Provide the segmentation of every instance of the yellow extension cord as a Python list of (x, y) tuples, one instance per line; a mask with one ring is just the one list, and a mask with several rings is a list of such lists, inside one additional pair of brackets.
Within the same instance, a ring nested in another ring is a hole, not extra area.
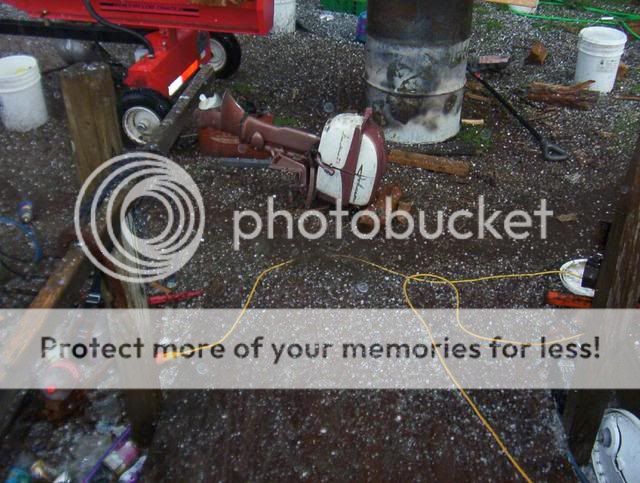
[[(467, 392), (462, 386), (448, 366), (445, 359), (438, 348), (430, 326), (417, 310), (408, 292), (411, 282), (418, 282), (447, 285), (454, 290), (456, 301), (455, 308), (457, 325), (464, 332), (476, 338), (484, 341), (536, 346), (547, 345), (568, 341), (579, 337), (583, 334), (576, 335), (542, 343), (512, 341), (503, 339), (499, 340), (474, 333), (462, 324), (460, 319), (461, 297), (457, 285), (508, 279), (533, 278), (559, 274), (574, 275), (568, 272), (556, 271), (488, 276), (471, 279), (451, 280), (436, 274), (423, 273), (414, 275), (407, 275), (379, 264), (356, 257), (344, 255), (332, 255), (336, 258), (358, 262), (403, 279), (403, 292), (406, 303), (420, 322), (427, 332), (440, 362), (448, 377), (456, 387), (464, 399), (504, 453), (512, 466), (526, 482), (533, 483), (532, 479), (513, 456), (502, 439)], [(234, 323), (219, 341), (207, 346), (188, 351), (169, 353), (163, 356), (161, 362), (171, 360), (198, 352), (208, 350), (225, 342), (234, 332), (242, 320), (255, 296), (257, 290), (264, 278), (272, 272), (292, 265), (297, 260), (293, 259), (272, 266), (261, 272), (256, 279), (240, 313)]]

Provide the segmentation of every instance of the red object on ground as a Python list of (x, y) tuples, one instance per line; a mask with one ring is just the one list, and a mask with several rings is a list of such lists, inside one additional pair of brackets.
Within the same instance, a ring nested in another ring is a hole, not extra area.
[(148, 296), (148, 302), (149, 306), (155, 306), (184, 301), (189, 300), (202, 296), (205, 293), (202, 289), (197, 291), (190, 291), (171, 294), (166, 295)]
[(592, 307), (592, 298), (554, 291), (547, 291), (545, 295), (545, 303), (556, 306), (561, 307), (583, 309)]
[[(586, 308), (592, 308), (592, 298), (553, 291), (548, 291), (545, 296), (545, 303), (561, 307), (581, 309)], [(636, 309), (640, 308), (640, 304), (636, 304)]]
[[(238, 136), (210, 127), (200, 128), (198, 133), (199, 145), (201, 152), (208, 155), (219, 157), (227, 157), (232, 158), (236, 157), (258, 159), (267, 159), (271, 157), (269, 152), (264, 150), (257, 150), (247, 144), (241, 143)], [(269, 114), (259, 117), (260, 120), (269, 124), (273, 124), (273, 116)]]

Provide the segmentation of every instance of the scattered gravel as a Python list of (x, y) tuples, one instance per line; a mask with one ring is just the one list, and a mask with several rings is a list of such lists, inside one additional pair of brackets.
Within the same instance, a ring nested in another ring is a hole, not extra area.
[[(632, 68), (627, 78), (588, 112), (565, 109), (545, 111), (522, 101), (523, 90), (534, 80), (567, 84), (572, 82), (577, 40), (575, 29), (525, 19), (493, 5), (476, 4), (471, 55), (509, 54), (513, 61), (506, 71), (486, 77), (528, 117), (550, 116), (534, 124), (572, 153), (571, 159), (563, 163), (544, 162), (530, 136), (495, 103), (465, 102), (463, 118), (484, 118), (487, 124), (480, 136), (467, 130), (457, 139), (438, 146), (417, 146), (416, 150), (452, 152), (471, 145), (478, 153), (466, 158), (474, 167), (468, 180), (391, 166), (384, 181), (399, 184), (417, 208), (431, 213), (476, 208), (478, 196), (484, 195), (491, 210), (536, 209), (543, 197), (556, 214), (577, 213), (577, 222), (550, 221), (548, 240), (534, 236), (521, 241), (491, 239), (458, 241), (447, 236), (432, 242), (416, 238), (405, 241), (361, 241), (352, 236), (316, 242), (282, 239), (282, 225), (274, 242), (262, 236), (235, 252), (232, 247), (233, 210), (252, 209), (265, 213), (267, 196), (275, 196), (276, 207), (302, 213), (303, 201), (289, 189), (290, 180), (280, 172), (224, 168), (193, 150), (172, 153), (196, 180), (205, 201), (207, 221), (204, 242), (193, 260), (177, 276), (177, 290), (206, 288), (206, 296), (182, 306), (240, 308), (256, 276), (267, 266), (295, 256), (303, 260), (287, 271), (276, 272), (264, 281), (253, 305), (260, 307), (391, 308), (404, 306), (399, 280), (354, 263), (338, 263), (323, 256), (327, 252), (354, 253), (406, 272), (427, 271), (457, 278), (558, 268), (565, 261), (591, 254), (594, 247), (593, 234), (599, 220), (611, 218), (618, 183), (627, 168), (638, 130), (637, 104), (615, 99), (615, 94), (637, 93), (640, 85), (640, 47), (630, 40), (623, 59)], [(356, 16), (332, 13), (331, 21), (313, 0), (301, 0), (299, 6), (299, 31), (291, 35), (240, 38), (244, 51), (243, 67), (232, 80), (214, 82), (209, 92), (229, 89), (239, 98), (253, 102), (259, 109), (272, 111), (279, 122), (319, 133), (328, 117), (327, 102), (338, 111), (362, 111), (365, 106), (364, 47), (354, 41)], [(456, 394), (439, 392), (390, 395), (399, 409), (395, 411), (381, 393), (328, 393), (317, 395), (308, 407), (320, 413), (330, 406), (359, 408), (368, 425), (378, 404), (391, 419), (401, 417), (402, 454), (415, 458), (416, 468), (424, 455), (441, 462), (432, 467), (434, 474), (446, 475), (447, 466), (468, 464), (478, 475), (460, 474), (458, 479), (510, 480), (514, 473)], [(17, 202), (25, 196), (35, 200), (35, 227), (42, 239), (47, 259), (40, 275), (46, 275), (67, 245), (60, 237), (61, 229), (72, 224), (72, 207), (78, 189), (57, 78), (54, 74), (44, 79), (53, 120), (43, 129), (20, 136), (0, 129), (0, 154), (5, 182), (0, 185), (0, 213), (13, 216)], [(238, 394), (177, 393), (169, 396), (172, 409), (159, 424), (166, 437), (158, 441), (172, 452), (155, 455), (158, 474), (164, 469), (163, 460), (171, 460), (175, 470), (203, 456), (208, 441), (245, 440), (218, 423), (228, 409), (231, 414), (242, 402), (249, 422), (263, 413), (267, 435), (255, 445), (256, 452), (281, 445), (296, 448), (300, 420), (308, 432), (319, 432), (325, 422), (311, 411), (303, 415), (287, 397)], [(553, 401), (546, 392), (500, 392), (477, 393), (483, 408), (506, 436), (508, 444), (540, 480), (560, 480), (569, 473), (557, 443)], [(464, 307), (541, 307), (545, 290), (562, 287), (554, 277), (542, 279), (466, 285), (462, 293)], [(47, 40), (2, 37), (0, 52), (35, 54), (44, 69), (57, 67), (61, 61)], [(415, 289), (415, 299), (424, 307), (451, 307), (453, 297), (446, 289)], [(215, 447), (229, 475), (244, 475), (240, 466), (252, 452), (225, 459), (237, 446)], [(550, 50), (545, 66), (523, 65), (532, 41), (539, 40)], [(31, 295), (0, 292), (2, 306), (27, 306)], [(9, 282), (17, 289), (37, 288), (43, 280), (13, 281)], [(129, 46), (107, 46), (121, 60), (132, 56)], [(425, 450), (422, 436), (441, 432), (444, 436)], [(342, 463), (356, 457), (341, 444), (337, 450)], [(190, 437), (196, 417), (203, 417), (195, 434), (210, 433), (212, 438)], [(300, 464), (293, 476), (301, 477), (315, 469)], [(353, 435), (362, 428), (356, 417), (346, 433)], [(211, 406), (220, 409), (215, 418), (199, 414)], [(328, 433), (340, 431), (341, 419), (335, 416)], [(2, 450), (13, 451), (13, 443), (5, 441)], [(232, 428), (247, 431), (239, 419)]]

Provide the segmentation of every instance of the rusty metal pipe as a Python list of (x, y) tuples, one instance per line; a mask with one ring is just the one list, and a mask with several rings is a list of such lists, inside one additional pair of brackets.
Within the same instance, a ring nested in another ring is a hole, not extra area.
[(375, 120), (385, 129), (385, 137), (390, 141), (406, 144), (441, 142), (454, 136), (459, 132), (463, 93), (466, 76), (466, 66), (472, 16), (473, 0), (368, 0), (368, 38), (366, 50), (366, 79), (368, 86), (368, 103), (374, 108)]

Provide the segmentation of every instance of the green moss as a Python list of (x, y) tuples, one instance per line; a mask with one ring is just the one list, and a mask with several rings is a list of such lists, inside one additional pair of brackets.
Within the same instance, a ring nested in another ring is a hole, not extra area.
[(233, 92), (239, 95), (243, 96), (248, 97), (255, 93), (255, 89), (252, 85), (245, 83), (235, 83), (232, 87)]
[(636, 84), (632, 86), (631, 87), (629, 90), (630, 94), (635, 95), (640, 95), (640, 84)]
[(474, 6), (474, 13), (481, 16), (483, 15), (487, 15), (491, 13), (492, 9), (487, 3), (476, 3)]
[(488, 18), (484, 23), (487, 32), (496, 32), (504, 29), (505, 25), (503, 21), (498, 19)]
[(278, 117), (274, 118), (274, 125), (278, 126), (279, 127), (300, 127), (300, 123), (296, 118), (289, 116), (280, 116), (282, 117)]
[(639, 113), (632, 111), (626, 111), (617, 116), (613, 122), (612, 131), (618, 134), (622, 138), (636, 133), (638, 129), (639, 119)]
[(467, 145), (473, 146), (476, 149), (481, 151), (490, 149), (492, 142), (492, 136), (491, 131), (485, 128), (480, 128), (468, 126), (463, 126), (457, 138), (460, 141)]

